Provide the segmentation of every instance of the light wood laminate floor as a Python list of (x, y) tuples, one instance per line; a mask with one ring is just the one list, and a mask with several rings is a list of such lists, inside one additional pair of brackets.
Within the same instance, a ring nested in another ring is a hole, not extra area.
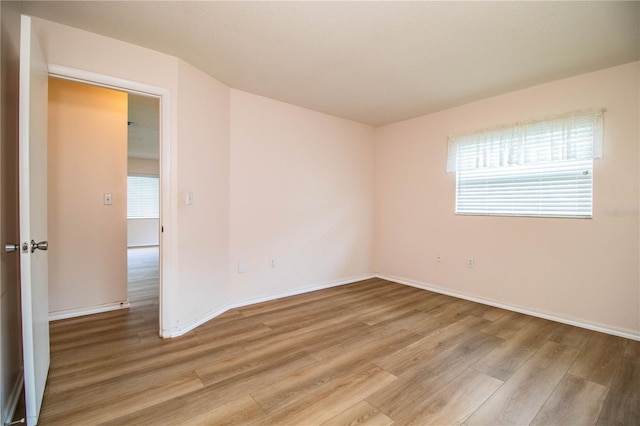
[(41, 415), (41, 425), (232, 424), (318, 425), (375, 424), (464, 424), (468, 425), (525, 424), (579, 425), (584, 424), (640, 424), (640, 343), (376, 279), (231, 310), (181, 337), (164, 341), (158, 337), (157, 250), (131, 250), (131, 309), (51, 322), (51, 367)]

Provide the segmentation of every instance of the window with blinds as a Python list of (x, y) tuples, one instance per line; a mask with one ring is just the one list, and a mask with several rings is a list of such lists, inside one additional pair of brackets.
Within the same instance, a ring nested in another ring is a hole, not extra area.
[(456, 214), (592, 218), (593, 200), (593, 159), (602, 157), (602, 110), (567, 114), (547, 119), (498, 128), (450, 138), (447, 171), (456, 173)]
[(592, 217), (592, 160), (580, 160), (549, 163), (537, 165), (516, 166), (504, 169), (497, 168), (462, 171), (457, 173), (456, 214), (519, 216), (581, 217), (586, 218)]
[(159, 178), (154, 176), (141, 176), (131, 175), (127, 177), (127, 217), (130, 219), (155, 218), (159, 218)]

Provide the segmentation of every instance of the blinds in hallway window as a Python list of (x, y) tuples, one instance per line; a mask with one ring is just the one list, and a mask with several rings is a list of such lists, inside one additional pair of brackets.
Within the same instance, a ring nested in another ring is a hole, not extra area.
[(131, 175), (127, 177), (127, 217), (131, 219), (144, 218), (159, 218), (159, 178), (154, 176), (139, 176)]

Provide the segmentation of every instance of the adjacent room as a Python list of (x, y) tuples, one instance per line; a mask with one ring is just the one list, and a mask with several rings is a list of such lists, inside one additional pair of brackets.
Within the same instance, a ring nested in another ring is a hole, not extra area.
[(3, 2), (0, 177), (2, 317), (0, 403), (3, 424), (24, 420), (28, 424), (421, 424), (640, 424), (640, 2), (101, 2)]

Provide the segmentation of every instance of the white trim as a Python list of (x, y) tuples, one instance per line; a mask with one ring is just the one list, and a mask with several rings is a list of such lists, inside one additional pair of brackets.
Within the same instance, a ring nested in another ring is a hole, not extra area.
[(314, 286), (297, 289), (273, 295), (232, 303), (218, 309), (209, 312), (192, 323), (182, 327), (177, 327), (170, 330), (163, 330), (162, 337), (169, 338), (179, 337), (231, 309), (247, 306), (268, 301), (316, 291), (349, 284), (377, 277), (373, 274), (356, 277), (314, 285)]
[(100, 313), (123, 309), (127, 309), (130, 308), (130, 304), (128, 300), (116, 302), (87, 307), (51, 312), (49, 314), (49, 321), (53, 321), (87, 315)]
[(614, 328), (601, 324), (586, 322), (582, 320), (573, 319), (559, 316), (549, 313), (534, 311), (516, 306), (476, 297), (453, 291), (443, 289), (432, 285), (409, 279), (377, 273), (376, 277), (397, 283), (450, 296), (504, 309), (565, 324), (634, 340), (640, 341), (640, 333), (625, 329)]
[(141, 95), (147, 95), (161, 96), (166, 92), (171, 90), (142, 83), (80, 69), (49, 63), (48, 68), (49, 76), (82, 83), (86, 83), (120, 91), (124, 90), (130, 93), (135, 93)]
[(168, 314), (169, 310), (164, 305), (174, 281), (173, 272), (177, 270), (177, 266), (172, 263), (176, 259), (178, 222), (177, 213), (177, 197), (171, 196), (177, 193), (177, 175), (172, 173), (173, 161), (177, 152), (176, 141), (172, 134), (171, 123), (171, 115), (172, 95), (170, 89), (156, 86), (75, 68), (48, 63), (49, 76), (142, 95), (158, 97), (160, 101), (160, 148), (161, 212), (160, 225), (163, 231), (160, 236), (161, 246), (160, 245), (161, 267), (159, 278), (159, 330), (163, 330), (163, 324), (169, 324)]
[(168, 330), (163, 330), (162, 337), (167, 338), (179, 337), (231, 309), (291, 296), (358, 282), (373, 278), (378, 278), (393, 282), (466, 300), (549, 320), (574, 326), (634, 340), (640, 341), (640, 333), (635, 333), (631, 330), (614, 328), (600, 324), (587, 322), (523, 308), (448, 290), (435, 286), (417, 281), (385, 274), (376, 273), (374, 274), (321, 284), (310, 287), (294, 290), (274, 295), (257, 298), (229, 304), (225, 306), (209, 312), (192, 323), (183, 327), (178, 327)]
[(2, 417), (6, 423), (11, 422), (12, 419), (15, 413), (16, 408), (21, 396), (24, 383), (24, 379), (23, 370), (20, 371), (13, 385), (8, 399), (7, 410), (3, 412), (3, 416)]

